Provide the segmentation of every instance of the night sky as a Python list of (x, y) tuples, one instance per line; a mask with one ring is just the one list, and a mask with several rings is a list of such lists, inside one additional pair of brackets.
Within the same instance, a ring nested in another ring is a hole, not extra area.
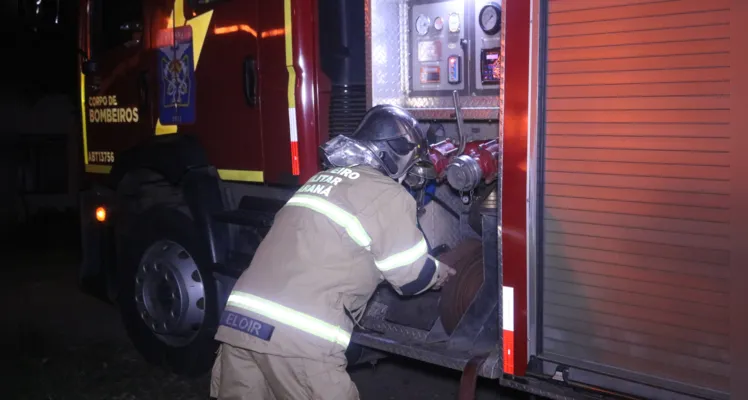
[(3, 59), (11, 62), (4, 65), (9, 71), (0, 76), (0, 92), (5, 101), (9, 98), (34, 104), (42, 95), (59, 93), (75, 97), (77, 82), (77, 12), (78, 2), (70, 0), (2, 0), (2, 14), (6, 23), (2, 25), (2, 35), (10, 40), (2, 40)]

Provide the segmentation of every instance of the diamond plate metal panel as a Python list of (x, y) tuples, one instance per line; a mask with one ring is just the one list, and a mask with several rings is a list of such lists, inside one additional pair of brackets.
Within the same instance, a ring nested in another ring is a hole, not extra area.
[(457, 219), (440, 205), (433, 201), (426, 205), (424, 214), (418, 219), (423, 232), (432, 247), (434, 247), (445, 244), (452, 248), (462, 241), (468, 238), (479, 238), (476, 233), (472, 230), (467, 223), (467, 215), (462, 214), (468, 211), (468, 207), (463, 204), (460, 198), (447, 184), (442, 184), (436, 190), (436, 196), (447, 204), (456, 212), (461, 214), (461, 219)]
[[(444, 346), (437, 344), (407, 345), (389, 339), (380, 335), (360, 332), (354, 332), (352, 336), (352, 342), (372, 348), (433, 364), (443, 366), (455, 370), (462, 371), (469, 360), (474, 355), (466, 352), (456, 352), (448, 350)], [(500, 367), (500, 358), (496, 352), (489, 355), (487, 359), (478, 372), (480, 376), (491, 379), (495, 379), (502, 376), (502, 371)]]
[[(403, 107), (414, 113), (418, 119), (450, 119), (454, 118), (452, 97), (450, 91), (438, 96), (412, 96), (410, 92), (410, 33), (409, 15), (411, 7), (411, 0), (366, 0), (365, 17), (367, 61), (367, 101), (369, 107), (380, 104), (391, 104)], [(500, 94), (496, 96), (462, 96), (460, 100), (465, 120), (496, 120), (500, 118)], [(503, 93), (503, 71), (499, 92)], [(503, 70), (503, 49), (502, 51), (502, 72)], [(502, 50), (504, 42), (502, 33)]]
[(387, 306), (384, 306), (384, 312), (380, 315), (372, 315), (377, 312), (369, 314), (362, 321), (362, 326), (367, 329), (377, 332), (383, 333), (387, 338), (392, 339), (404, 344), (417, 344), (425, 342), (429, 331), (425, 331), (396, 324), (388, 322), (384, 318), (386, 314)]

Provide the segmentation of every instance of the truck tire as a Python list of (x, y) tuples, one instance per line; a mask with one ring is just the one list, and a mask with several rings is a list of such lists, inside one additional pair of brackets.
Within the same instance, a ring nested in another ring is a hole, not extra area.
[(135, 217), (127, 232), (120, 237), (118, 248), (118, 302), (123, 322), (131, 341), (148, 362), (167, 367), (177, 374), (187, 376), (199, 376), (211, 369), (218, 343), (213, 339), (217, 327), (220, 309), (216, 282), (211, 272), (207, 246), (203, 244), (192, 220), (183, 213), (174, 209), (156, 206)]

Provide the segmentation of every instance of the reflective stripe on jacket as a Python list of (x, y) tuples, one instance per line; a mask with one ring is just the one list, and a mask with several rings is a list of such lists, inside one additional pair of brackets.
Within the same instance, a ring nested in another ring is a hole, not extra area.
[(330, 358), (340, 363), (354, 325), (346, 311), (358, 317), (379, 283), (385, 278), (400, 294), (410, 295), (419, 293), (431, 287), (436, 279), (436, 264), (428, 257), (426, 241), (416, 224), (416, 203), (403, 187), (388, 177), (368, 167), (334, 168), (319, 173), (302, 186), (277, 215), (270, 231), (259, 247), (249, 267), (238, 280), (226, 309), (272, 326), (272, 336), (267, 340), (221, 325), (215, 338), (233, 345), (265, 353), (321, 359)]

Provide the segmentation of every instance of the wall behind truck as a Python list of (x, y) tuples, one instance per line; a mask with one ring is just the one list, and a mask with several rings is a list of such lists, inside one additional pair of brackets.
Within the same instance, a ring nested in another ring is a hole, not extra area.
[(530, 188), (530, 216), (531, 338), (530, 353), (545, 361), (545, 373), (553, 373), (553, 365), (569, 366), (567, 378), (651, 398), (674, 398), (662, 388), (701, 398), (747, 398), (746, 365), (748, 254), (746, 250), (748, 207), (748, 181), (745, 162), (748, 95), (746, 25), (748, 6), (744, 1), (606, 1), (536, 2), (534, 47), (538, 60), (532, 79), (531, 157), (535, 159)]

